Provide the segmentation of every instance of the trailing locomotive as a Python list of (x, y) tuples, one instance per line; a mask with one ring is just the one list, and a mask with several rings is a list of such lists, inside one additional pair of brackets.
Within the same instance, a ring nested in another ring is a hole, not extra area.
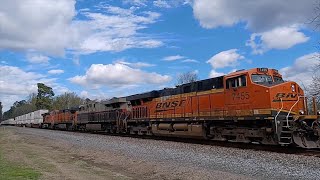
[[(314, 105), (314, 115), (308, 115), (306, 98), (302, 89), (297, 83), (290, 81), (284, 81), (277, 70), (265, 68), (257, 68), (253, 69), (238, 71), (224, 76), (203, 80), (181, 85), (174, 88), (168, 88), (114, 99), (98, 103), (91, 103), (80, 106), (79, 110), (73, 113), (77, 118), (72, 119), (72, 129), (87, 131), (105, 131), (111, 133), (119, 133), (161, 136), (171, 136), (187, 138), (203, 138), (212, 140), (238, 142), (256, 142), (271, 145), (294, 145), (305, 148), (320, 148), (320, 115)], [(44, 123), (55, 117), (52, 113), (44, 115)]]
[(57, 110), (42, 114), (43, 118), (43, 122), (41, 125), (42, 128), (56, 129), (67, 130), (75, 130), (75, 128), (77, 124), (77, 110), (71, 109), (73, 110), (66, 109), (64, 110)]

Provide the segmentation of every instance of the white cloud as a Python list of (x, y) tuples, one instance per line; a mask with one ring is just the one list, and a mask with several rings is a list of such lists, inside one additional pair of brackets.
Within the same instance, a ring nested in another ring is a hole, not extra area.
[(231, 50), (223, 51), (211, 57), (207, 62), (207, 63), (211, 64), (211, 65), (213, 69), (217, 69), (227, 67), (233, 67), (237, 65), (238, 61), (244, 59), (244, 56), (241, 55), (236, 52), (239, 50), (235, 49), (229, 49)]
[(164, 61), (174, 61), (183, 59), (186, 57), (179, 55), (176, 55), (172, 56), (168, 56), (163, 58)]
[(148, 6), (153, 4), (153, 6), (160, 8), (168, 8), (177, 7), (181, 5), (191, 5), (193, 0), (158, 0), (139, 0), (123, 0), (123, 3), (127, 5), (130, 5), (137, 6), (133, 8), (139, 7), (137, 8)]
[(126, 9), (110, 6), (105, 7), (107, 14), (100, 13), (96, 13), (84, 12), (83, 15), (87, 17), (89, 20), (85, 22), (79, 22), (79, 24), (87, 28), (90, 28), (88, 33), (86, 37), (78, 46), (72, 48), (79, 53), (92, 53), (102, 51), (122, 51), (126, 49), (133, 48), (155, 48), (163, 45), (162, 41), (148, 37), (148, 36), (138, 32), (139, 30), (144, 29), (150, 24), (155, 23), (157, 18), (161, 17), (159, 13), (151, 12), (143, 12), (138, 15), (134, 14), (134, 9)]
[(37, 90), (35, 81), (39, 80), (45, 77), (43, 75), (32, 72), (26, 72), (21, 69), (17, 67), (11, 66), (0, 66), (0, 78), (1, 76), (0, 83), (0, 94), (3, 95), (15, 95), (28, 94), (34, 92)]
[(185, 5), (191, 5), (193, 0), (173, 0), (175, 1), (169, 0), (154, 0), (153, 2), (153, 6), (160, 8), (173, 8)]
[(213, 69), (213, 70), (210, 71), (209, 77), (212, 78), (221, 76), (225, 75), (225, 73), (217, 72), (217, 71)]
[(301, 32), (298, 31), (300, 30), (296, 27), (280, 27), (273, 29), (273, 30), (261, 33), (256, 33), (252, 34), (250, 40), (247, 41), (247, 46), (249, 46), (253, 49), (253, 53), (256, 54), (262, 54), (267, 51), (271, 49), (288, 49), (298, 44), (303, 43), (309, 40), (309, 37), (307, 37)]
[(312, 82), (312, 78), (314, 74), (315, 67), (319, 64), (320, 58), (320, 54), (318, 53), (313, 53), (302, 56), (296, 59), (294, 63), (290, 66), (280, 69), (280, 73), (283, 75), (284, 79), (294, 81), (298, 83), (303, 86), (308, 87)]
[[(80, 92), (80, 97), (85, 98), (89, 98), (91, 100), (95, 100), (99, 101), (109, 99), (115, 96), (109, 96), (111, 95), (107, 93), (109, 92), (101, 91), (103, 90), (91, 91), (84, 90)], [(114, 97), (118, 97), (120, 96), (116, 96)]]
[(89, 92), (87, 91), (81, 91), (80, 94), (81, 97), (85, 98), (89, 98)]
[(199, 63), (199, 61), (192, 59), (184, 59), (186, 60), (182, 60), (182, 62), (189, 63)]
[(58, 94), (68, 91), (68, 88), (56, 83), (56, 79), (52, 78), (48, 78), (44, 75), (38, 73), (25, 71), (18, 67), (3, 65), (5, 66), (0, 65), (0, 99), (4, 105), (4, 110), (8, 110), (13, 103), (20, 100), (25, 99), (29, 94), (37, 92), (37, 83), (41, 82), (53, 88), (54, 92)]
[(22, 101), (21, 96), (17, 95), (6, 95), (4, 96), (0, 95), (1, 100), (3, 107), (3, 112), (4, 112), (10, 109), (10, 108), (13, 104), (16, 101), (20, 101), (21, 99)]
[(287, 0), (260, 0), (250, 1), (228, 0), (194, 0), (192, 5), (195, 18), (199, 21), (201, 26), (205, 28), (230, 27), (240, 23), (245, 24), (247, 29), (255, 33), (251, 34), (251, 38), (247, 43), (247, 45), (253, 47), (253, 54), (261, 54), (271, 49), (287, 49), (297, 44), (306, 42), (309, 38), (305, 34), (300, 31), (302, 29), (313, 25), (307, 24), (314, 15), (315, 0), (309, 0), (305, 1), (297, 0), (290, 0), (289, 5)]
[(36, 64), (48, 64), (50, 59), (49, 57), (39, 54), (30, 53), (28, 54), (27, 55), (27, 60), (29, 63)]
[(23, 51), (28, 50), (34, 50), (51, 54), (64, 55), (64, 49), (68, 43), (72, 43), (73, 33), (71, 22), (76, 13), (75, 8), (75, 0), (59, 0), (55, 1), (47, 0), (26, 0), (22, 3), (18, 0), (2, 0), (0, 8), (0, 49), (7, 49)]
[(54, 70), (49, 70), (48, 73), (51, 74), (60, 74), (64, 73), (64, 70), (58, 69), (52, 69)]
[(132, 8), (126, 9), (114, 6), (105, 6), (104, 8), (111, 14), (123, 16), (131, 16), (134, 12), (134, 8)]
[(137, 6), (146, 6), (147, 0), (123, 0), (123, 3), (128, 4), (134, 5)]
[[(163, 42), (138, 31), (147, 28), (149, 24), (155, 23), (161, 14), (153, 12), (135, 12), (134, 8), (127, 9), (111, 6), (103, 6), (104, 10), (99, 13), (94, 13), (88, 9), (77, 12), (86, 18), (76, 19), (75, 0), (58, 0), (54, 1), (48, 0), (26, 0), (22, 3), (18, 0), (2, 0), (0, 8), (0, 37), (0, 49), (16, 50), (25, 52), (34, 51), (52, 56), (63, 56), (66, 49), (73, 53), (92, 53), (102, 51), (120, 51), (131, 48), (155, 48), (163, 45)], [(143, 1), (133, 1), (138, 3)]]
[(171, 8), (171, 6), (167, 1), (163, 0), (155, 0), (157, 1), (153, 1), (153, 5), (157, 7), (164, 8)]
[(166, 75), (161, 75), (154, 72), (150, 73), (139, 69), (132, 68), (126, 65), (119, 63), (109, 64), (105, 65), (101, 64), (92, 64), (90, 68), (87, 70), (85, 75), (81, 76), (76, 76), (69, 79), (72, 83), (78, 84), (84, 86), (90, 86), (93, 88), (98, 88), (102, 86), (113, 87), (135, 86), (142, 84), (162, 84), (166, 83), (171, 80), (171, 77)]
[(124, 64), (125, 65), (135, 68), (151, 67), (156, 66), (155, 64), (152, 64), (144, 62), (128, 62), (122, 59), (118, 59), (120, 60), (116, 60), (114, 63)]
[(311, 0), (304, 1), (298, 0), (290, 0), (290, 3), (286, 0), (260, 0), (250, 1), (228, 0), (194, 0), (193, 5), (192, 4), (195, 18), (198, 19), (202, 27), (207, 28), (215, 28), (221, 26), (232, 26), (238, 23), (242, 22), (246, 23), (247, 27), (255, 32), (264, 32), (279, 27), (290, 26), (296, 24), (304, 24), (312, 17), (314, 12), (315, 1)]

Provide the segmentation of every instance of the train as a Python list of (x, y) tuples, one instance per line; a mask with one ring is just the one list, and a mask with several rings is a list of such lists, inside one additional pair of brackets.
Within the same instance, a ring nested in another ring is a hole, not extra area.
[(268, 145), (295, 146), (303, 148), (320, 148), (320, 113), (317, 109), (316, 102), (313, 102), (313, 114), (308, 112), (308, 99), (305, 95), (303, 90), (296, 82), (283, 80), (282, 76), (276, 69), (266, 68), (254, 68), (247, 70), (240, 70), (226, 75), (179, 85), (173, 88), (169, 88), (121, 97), (99, 102), (90, 102), (73, 109), (57, 110), (43, 113), (43, 121), (38, 126), (42, 128), (82, 131), (101, 131), (110, 133), (155, 136), (165, 136), (183, 138), (189, 138), (248, 143), (256, 143)]
[(43, 119), (43, 114), (49, 112), (49, 111), (44, 109), (40, 109), (23, 115), (18, 116), (14, 118), (9, 119), (1, 122), (0, 125), (9, 125), (16, 126), (33, 127), (42, 127)]
[(0, 125), (7, 126), (15, 126), (16, 124), (16, 123), (13, 118), (11, 118), (0, 122)]

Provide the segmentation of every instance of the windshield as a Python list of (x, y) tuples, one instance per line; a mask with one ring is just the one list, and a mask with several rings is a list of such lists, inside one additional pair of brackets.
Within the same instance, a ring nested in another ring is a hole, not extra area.
[(272, 83), (273, 81), (271, 76), (269, 75), (252, 75), (252, 81), (255, 83)]
[(281, 77), (275, 76), (273, 77), (275, 82), (284, 82), (284, 81)]

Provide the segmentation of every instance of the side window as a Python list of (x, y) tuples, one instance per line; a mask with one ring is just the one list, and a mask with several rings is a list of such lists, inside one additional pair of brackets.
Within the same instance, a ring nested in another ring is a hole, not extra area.
[(247, 86), (247, 80), (246, 75), (242, 75), (237, 77), (236, 77), (228, 79), (227, 79), (226, 83), (226, 87), (227, 89), (241, 87)]
[(239, 83), (241, 87), (246, 86), (247, 86), (246, 76), (245, 75), (241, 75), (243, 76), (240, 76), (240, 83)]

